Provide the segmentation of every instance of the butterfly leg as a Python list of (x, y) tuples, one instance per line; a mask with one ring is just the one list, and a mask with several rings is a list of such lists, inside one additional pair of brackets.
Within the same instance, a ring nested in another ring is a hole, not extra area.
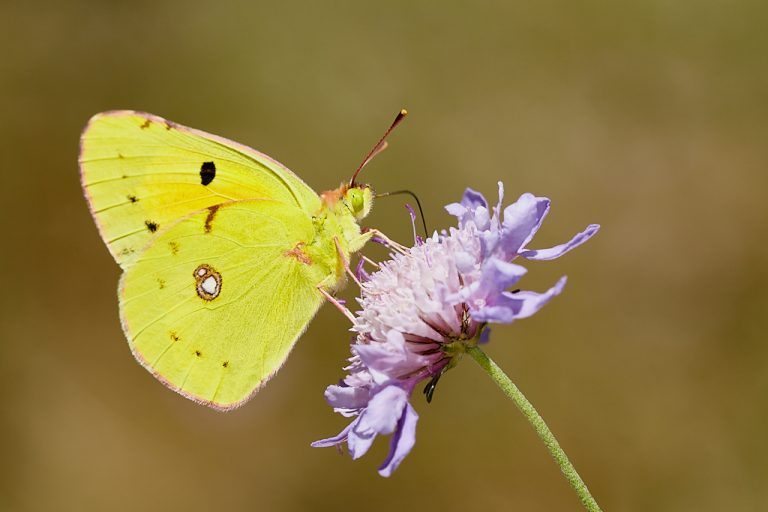
[(364, 228), (362, 232), (359, 232), (352, 236), (346, 239), (348, 251), (350, 253), (354, 253), (360, 251), (364, 247), (366, 243), (370, 241), (374, 235), (374, 230), (368, 230)]
[(363, 255), (361, 255), (360, 258), (372, 266), (377, 269), (380, 268), (380, 264)]
[(355, 318), (353, 314), (337, 299), (332, 295), (324, 289), (322, 283), (316, 287), (325, 298), (329, 302), (340, 311), (354, 324), (355, 322)]
[(345, 270), (352, 279), (358, 286), (359, 288), (363, 288), (361, 283), (355, 274), (350, 268), (349, 259), (347, 255), (344, 251), (337, 236), (334, 236), (334, 241), (340, 261), (344, 267)]
[(366, 242), (369, 240), (373, 239), (403, 254), (407, 253), (408, 248), (391, 239), (378, 230), (373, 228), (371, 228), (366, 230), (361, 234), (361, 238), (364, 237)]

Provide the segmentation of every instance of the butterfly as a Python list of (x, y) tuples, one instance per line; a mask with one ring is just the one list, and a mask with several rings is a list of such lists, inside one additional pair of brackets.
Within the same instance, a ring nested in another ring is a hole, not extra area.
[(145, 113), (133, 111), (109, 111), (92, 116), (81, 136), (79, 161), (83, 191), (101, 236), (123, 273), (118, 288), (121, 323), (134, 357), (159, 381), (188, 399), (219, 410), (232, 410), (249, 400), (278, 370), (322, 303), (344, 284), (350, 255), (360, 250), (376, 231), (361, 229), (359, 222), (370, 213), (374, 196), (371, 188), (354, 180), (369, 159), (386, 147), (385, 138), (407, 113), (403, 110), (347, 183), (319, 195), (287, 168), (268, 156), (243, 145)]

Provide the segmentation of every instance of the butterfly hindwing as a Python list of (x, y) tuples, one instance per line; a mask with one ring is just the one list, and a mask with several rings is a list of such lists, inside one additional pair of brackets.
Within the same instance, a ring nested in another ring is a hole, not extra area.
[(315, 235), (311, 216), (296, 206), (273, 200), (233, 201), (202, 210), (160, 229), (150, 245), (123, 275), (119, 294), (123, 326), (134, 355), (143, 365), (168, 386), (191, 399), (219, 409), (230, 409), (244, 402), (279, 369), (293, 345), (323, 301), (315, 286), (332, 271), (305, 255), (302, 248), (312, 242)]
[(131, 111), (114, 111), (95, 115), (82, 134), (80, 160), (82, 185), (101, 234), (113, 256), (122, 267), (126, 268), (138, 260), (142, 249), (161, 229), (193, 212), (228, 201), (255, 198), (273, 199), (312, 213), (320, 208), (320, 200), (316, 193), (287, 168), (265, 155), (243, 145), (148, 114)]

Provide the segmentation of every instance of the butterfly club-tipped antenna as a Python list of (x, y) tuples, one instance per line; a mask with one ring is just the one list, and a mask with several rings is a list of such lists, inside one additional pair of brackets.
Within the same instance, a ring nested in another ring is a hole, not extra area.
[(383, 151), (388, 145), (386, 139), (389, 135), (402, 121), (406, 117), (408, 113), (406, 109), (401, 109), (390, 126), (369, 153), (368, 153), (354, 173), (349, 183), (350, 189), (356, 185), (356, 179), (361, 170), (377, 155)]

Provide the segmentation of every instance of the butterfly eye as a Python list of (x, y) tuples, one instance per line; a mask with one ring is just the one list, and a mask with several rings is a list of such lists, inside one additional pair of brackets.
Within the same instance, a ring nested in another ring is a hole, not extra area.
[(359, 185), (352, 188), (348, 189), (344, 197), (344, 203), (350, 210), (352, 214), (358, 221), (367, 216), (371, 209), (373, 198), (373, 193), (370, 187), (366, 185)]
[(364, 206), (364, 198), (362, 192), (358, 189), (350, 189), (348, 195), (349, 204), (354, 214), (356, 215), (363, 210)]

